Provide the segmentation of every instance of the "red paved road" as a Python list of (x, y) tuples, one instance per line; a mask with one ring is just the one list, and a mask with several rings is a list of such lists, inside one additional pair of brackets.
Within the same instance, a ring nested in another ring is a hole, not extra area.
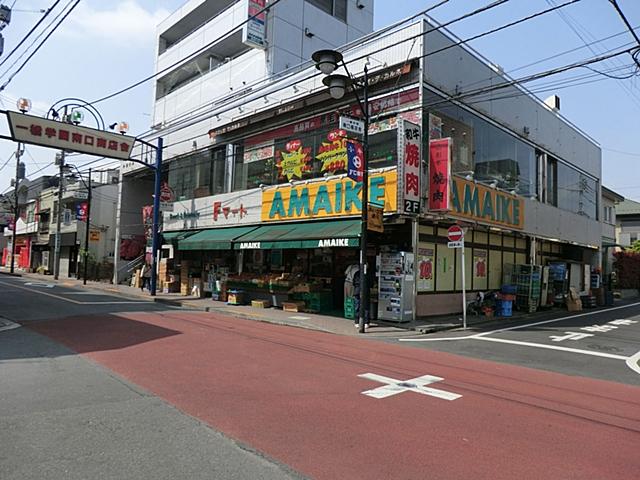
[[(61, 342), (163, 398), (189, 414), (312, 477), (327, 479), (521, 479), (637, 479), (640, 471), (640, 388), (477, 360), (447, 354), (217, 316), (213, 314), (172, 312), (162, 316), (142, 313), (103, 317), (75, 318), (38, 324), (31, 328)], [(378, 400), (359, 393), (380, 385), (356, 375), (368, 372), (404, 379), (430, 374), (446, 378), (431, 386), (464, 395), (451, 402), (409, 392)]]

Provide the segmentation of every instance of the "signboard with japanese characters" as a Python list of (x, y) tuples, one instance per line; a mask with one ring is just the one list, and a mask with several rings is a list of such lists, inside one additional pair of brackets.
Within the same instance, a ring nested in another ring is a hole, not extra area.
[(364, 154), (362, 146), (359, 142), (350, 139), (347, 143), (347, 157), (348, 161), (347, 170), (347, 176), (351, 179), (357, 182), (362, 182), (364, 174)]
[(173, 202), (173, 211), (163, 213), (163, 231), (170, 231), (230, 226), (246, 225), (260, 223), (262, 191), (258, 188), (246, 191), (223, 194), (181, 201)]
[(428, 204), (428, 210), (431, 212), (446, 212), (450, 210), (450, 189), (451, 167), (451, 155), (452, 141), (449, 137), (443, 139), (431, 140), (429, 143), (429, 166), (428, 173), (429, 177)]
[(417, 288), (417, 292), (428, 292), (434, 290), (434, 273), (435, 245), (420, 242), (418, 247), (417, 268), (418, 269)]
[(83, 222), (87, 220), (88, 204), (87, 202), (83, 202), (76, 205), (76, 219)]
[(403, 214), (416, 215), (420, 213), (421, 193), (421, 174), (422, 170), (421, 165), (421, 130), (420, 126), (405, 120), (401, 120), (398, 125), (398, 211)]
[(78, 152), (93, 155), (124, 160), (129, 159), (132, 148), (135, 141), (135, 137), (128, 136), (43, 118), (15, 112), (8, 111), (7, 116), (12, 137), (15, 141), (30, 144)]
[(248, 10), (248, 19), (243, 28), (243, 38), (242, 40), (244, 44), (254, 48), (266, 49), (266, 11), (265, 13), (266, 0), (247, 0)]

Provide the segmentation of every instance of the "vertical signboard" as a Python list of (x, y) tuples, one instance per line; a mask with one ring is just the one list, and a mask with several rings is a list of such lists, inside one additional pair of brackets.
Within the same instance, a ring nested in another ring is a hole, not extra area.
[(243, 43), (251, 47), (264, 49), (266, 46), (266, 11), (265, 13), (266, 0), (247, 0), (248, 10), (248, 20), (243, 29)]
[(420, 213), (421, 187), (421, 131), (420, 126), (403, 119), (398, 122), (398, 212), (405, 214), (416, 215)]
[(444, 139), (432, 140), (429, 143), (429, 168), (428, 172), (429, 178), (429, 185), (428, 210), (432, 212), (445, 212), (450, 210), (450, 191), (451, 169), (451, 153), (452, 141), (449, 137)]
[(357, 182), (363, 182), (364, 164), (364, 153), (360, 143), (349, 139), (346, 143), (348, 164), (347, 167), (347, 177)]

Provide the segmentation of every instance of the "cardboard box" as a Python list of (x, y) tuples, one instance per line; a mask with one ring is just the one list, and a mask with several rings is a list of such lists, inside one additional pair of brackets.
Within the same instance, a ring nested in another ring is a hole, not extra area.
[(301, 301), (291, 301), (287, 302), (283, 302), (282, 305), (282, 309), (283, 311), (294, 312), (303, 312), (305, 309), (305, 302)]
[(269, 308), (272, 306), (270, 300), (252, 300), (250, 305), (254, 308)]
[(580, 299), (576, 300), (572, 300), (569, 298), (567, 298), (566, 307), (567, 305), (567, 310), (571, 312), (582, 311), (582, 303)]

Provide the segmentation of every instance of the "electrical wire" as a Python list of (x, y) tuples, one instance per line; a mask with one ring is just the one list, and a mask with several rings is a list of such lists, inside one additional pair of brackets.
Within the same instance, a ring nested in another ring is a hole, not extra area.
[(52, 29), (45, 37), (42, 41), (27, 58), (20, 66), (16, 71), (12, 73), (9, 77), (0, 87), (0, 92), (4, 90), (15, 77), (26, 65), (46, 42), (68, 16), (75, 8), (80, 2), (80, 0), (75, 0), (75, 2)]
[(48, 8), (44, 14), (21, 40), (5, 57), (0, 63), (0, 67), (16, 52), (31, 35), (44, 21), (51, 12), (58, 4), (62, 0), (56, 0), (52, 6)]
[(7, 166), (10, 161), (15, 155), (16, 152), (12, 152), (12, 153), (8, 159), (6, 160), (2, 166), (0, 166), (0, 171), (1, 171)]

